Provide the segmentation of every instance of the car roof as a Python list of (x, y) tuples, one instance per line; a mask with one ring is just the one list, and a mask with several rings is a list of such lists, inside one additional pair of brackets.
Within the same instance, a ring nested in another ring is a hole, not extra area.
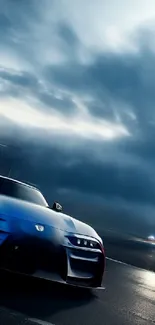
[(37, 190), (38, 190), (38, 188), (30, 184), (26, 183), (23, 182), (16, 179), (15, 179), (8, 177), (0, 175), (0, 180), (3, 179), (9, 180), (9, 181), (20, 184), (27, 187)]

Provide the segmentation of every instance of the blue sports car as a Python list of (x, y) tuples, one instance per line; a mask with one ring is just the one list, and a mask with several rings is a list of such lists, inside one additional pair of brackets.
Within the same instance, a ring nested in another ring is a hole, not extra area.
[(10, 178), (0, 176), (0, 268), (14, 272), (21, 273), (50, 280), (83, 287), (102, 287), (102, 279), (105, 267), (105, 254), (102, 240), (92, 227), (67, 215), (62, 213), (62, 208), (60, 204), (56, 202), (50, 207), (41, 193), (37, 188)]

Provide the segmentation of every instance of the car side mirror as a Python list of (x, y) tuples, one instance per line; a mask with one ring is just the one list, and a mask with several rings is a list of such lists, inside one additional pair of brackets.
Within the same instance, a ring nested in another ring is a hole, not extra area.
[(58, 202), (54, 202), (52, 208), (54, 211), (58, 212), (62, 212), (62, 207)]

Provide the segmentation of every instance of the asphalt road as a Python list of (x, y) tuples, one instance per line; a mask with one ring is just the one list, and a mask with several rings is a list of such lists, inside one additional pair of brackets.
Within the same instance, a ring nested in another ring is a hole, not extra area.
[(119, 240), (116, 238), (106, 238), (105, 241), (106, 252), (106, 256), (108, 256), (112, 258), (126, 263), (132, 265), (148, 270), (153, 271), (155, 272), (155, 245), (147, 244), (145, 244), (141, 242), (132, 241), (123, 239)]
[(93, 290), (92, 292), (55, 284), (51, 284), (46, 281), (8, 275), (1, 273), (0, 292), (0, 325), (36, 325), (34, 324), (47, 325), (51, 324), (60, 325), (96, 325), (125, 325), (132, 325), (155, 324), (155, 273), (117, 262), (111, 260), (107, 260), (106, 270), (104, 280), (105, 290)]

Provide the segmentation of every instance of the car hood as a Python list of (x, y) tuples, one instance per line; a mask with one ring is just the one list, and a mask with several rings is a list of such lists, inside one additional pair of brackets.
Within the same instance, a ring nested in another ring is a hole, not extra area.
[(0, 195), (0, 215), (2, 215), (11, 218), (16, 218), (21, 221), (23, 220), (44, 225), (50, 226), (70, 233), (74, 233), (94, 237), (97, 239), (101, 239), (93, 228), (86, 224), (80, 221), (65, 214), (56, 212), (48, 208), (33, 204), (22, 200), (16, 199)]

